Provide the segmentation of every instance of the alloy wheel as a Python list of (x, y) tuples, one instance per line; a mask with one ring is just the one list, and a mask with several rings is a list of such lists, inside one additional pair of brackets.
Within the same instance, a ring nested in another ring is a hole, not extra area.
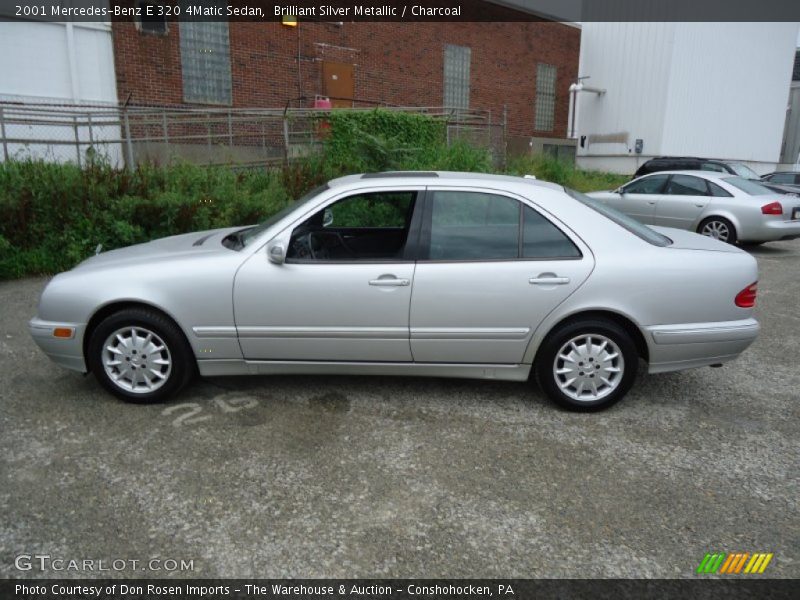
[(158, 334), (140, 326), (127, 326), (112, 333), (103, 344), (102, 355), (103, 367), (111, 382), (125, 391), (137, 394), (146, 394), (156, 391), (166, 383), (172, 370), (172, 358), (168, 347)]
[(723, 221), (712, 220), (705, 224), (701, 230), (701, 234), (725, 242), (727, 242), (730, 236), (730, 231), (727, 225)]
[(556, 355), (553, 365), (553, 373), (557, 384), (563, 393), (574, 400), (581, 402), (593, 402), (607, 396), (619, 387), (624, 375), (624, 360), (620, 348), (608, 337), (597, 334), (582, 334), (571, 339), (565, 343)]

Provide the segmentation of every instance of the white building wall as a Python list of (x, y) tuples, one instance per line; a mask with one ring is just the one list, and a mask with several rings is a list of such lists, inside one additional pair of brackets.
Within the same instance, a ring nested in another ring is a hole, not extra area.
[[(601, 96), (585, 92), (578, 95), (577, 136), (586, 136), (585, 146), (577, 150), (578, 164), (583, 167), (631, 173), (650, 157), (662, 155), (694, 155), (743, 160), (761, 172), (771, 169), (779, 158), (794, 49), (799, 27), (796, 23), (583, 23), (580, 76), (592, 76), (585, 84), (608, 90)], [(623, 142), (603, 143), (603, 137), (616, 133), (624, 134)], [(643, 139), (643, 152), (638, 156), (634, 150), (636, 139)]]
[(664, 132), (660, 151), (665, 155), (686, 154), (745, 161), (767, 173), (779, 160), (798, 31), (798, 23), (683, 23), (676, 31)]
[(117, 103), (117, 95), (110, 23), (59, 23), (36, 21), (15, 20), (11, 21), (0, 21), (0, 99), (73, 103)]
[[(606, 89), (606, 93), (601, 95), (585, 92), (578, 95), (576, 130), (579, 139), (585, 135), (584, 147), (578, 147), (577, 157), (592, 157), (592, 168), (619, 170), (613, 168), (615, 164), (635, 165), (634, 145), (637, 138), (644, 139), (646, 149), (660, 147), (664, 124), (675, 27), (675, 23), (612, 23), (583, 23), (579, 75), (590, 77), (584, 81), (585, 85)], [(620, 141), (612, 142), (602, 140), (619, 133)], [(624, 172), (631, 166), (622, 166)]]
[[(89, 147), (55, 143), (75, 140), (76, 130), (71, 117), (63, 115), (40, 117), (50, 123), (19, 123), (23, 116), (12, 103), (58, 104), (61, 111), (77, 110), (69, 105), (113, 106), (118, 104), (111, 27), (106, 23), (58, 23), (28, 20), (0, 21), (0, 118), (5, 120), (4, 126), (6, 138), (32, 140), (28, 142), (5, 143), (0, 154), (0, 161), (7, 156), (20, 158), (29, 157), (60, 161), (78, 161)], [(92, 135), (94, 141), (120, 139), (119, 125), (106, 124), (100, 119), (94, 125)], [(95, 148), (116, 164), (121, 158), (118, 145), (100, 144)], [(82, 141), (89, 141), (88, 127), (77, 125), (77, 138)], [(54, 143), (42, 143), (34, 140), (53, 140)]]

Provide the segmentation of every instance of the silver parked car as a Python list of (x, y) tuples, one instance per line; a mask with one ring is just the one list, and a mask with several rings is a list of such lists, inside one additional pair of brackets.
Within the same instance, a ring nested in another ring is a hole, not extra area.
[(82, 372), (91, 371), (104, 387), (124, 400), (138, 402), (159, 401), (179, 391), (197, 371), (204, 376), (256, 374), (339, 374), (420, 375), (524, 381), (534, 372), (545, 393), (566, 407), (589, 410), (605, 407), (623, 397), (633, 383), (640, 359), (655, 373), (719, 364), (734, 359), (754, 341), (760, 327), (753, 317), (758, 266), (749, 254), (713, 239), (675, 229), (650, 228), (587, 197), (557, 185), (523, 178), (474, 174), (405, 172), (348, 176), (329, 182), (258, 226), (181, 235), (97, 255), (52, 279), (45, 289), (29, 330), (40, 347), (58, 364)]
[(794, 239), (800, 237), (800, 197), (775, 193), (761, 183), (730, 174), (701, 171), (663, 171), (640, 177), (612, 191), (594, 192), (587, 194), (646, 224), (687, 229), (733, 244), (737, 242), (754, 243)]

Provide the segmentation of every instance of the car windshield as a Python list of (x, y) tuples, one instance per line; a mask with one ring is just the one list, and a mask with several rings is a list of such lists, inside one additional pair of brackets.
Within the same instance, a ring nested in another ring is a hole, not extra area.
[(750, 180), (759, 180), (760, 176), (755, 173), (752, 169), (741, 163), (728, 163), (731, 169), (740, 177)]
[(259, 236), (270, 227), (299, 207), (317, 196), (321, 193), (328, 189), (327, 183), (312, 190), (293, 203), (291, 203), (273, 215), (265, 221), (258, 225), (241, 231), (239, 238), (241, 244), (240, 247), (245, 247)]
[(727, 183), (734, 186), (750, 195), (756, 196), (769, 195), (776, 193), (762, 184), (751, 180), (739, 177), (727, 177), (722, 179)]
[(662, 247), (671, 245), (672, 240), (634, 219), (610, 207), (595, 199), (569, 188), (564, 188), (569, 195), (612, 221), (638, 237), (651, 244)]

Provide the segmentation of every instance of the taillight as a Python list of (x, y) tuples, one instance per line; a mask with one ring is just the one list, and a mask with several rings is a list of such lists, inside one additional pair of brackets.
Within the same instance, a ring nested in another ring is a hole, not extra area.
[(735, 305), (742, 308), (751, 308), (755, 306), (757, 293), (757, 282), (755, 282), (738, 293), (735, 298)]
[(781, 204), (777, 201), (765, 205), (761, 207), (762, 214), (767, 215), (783, 215), (783, 208)]

